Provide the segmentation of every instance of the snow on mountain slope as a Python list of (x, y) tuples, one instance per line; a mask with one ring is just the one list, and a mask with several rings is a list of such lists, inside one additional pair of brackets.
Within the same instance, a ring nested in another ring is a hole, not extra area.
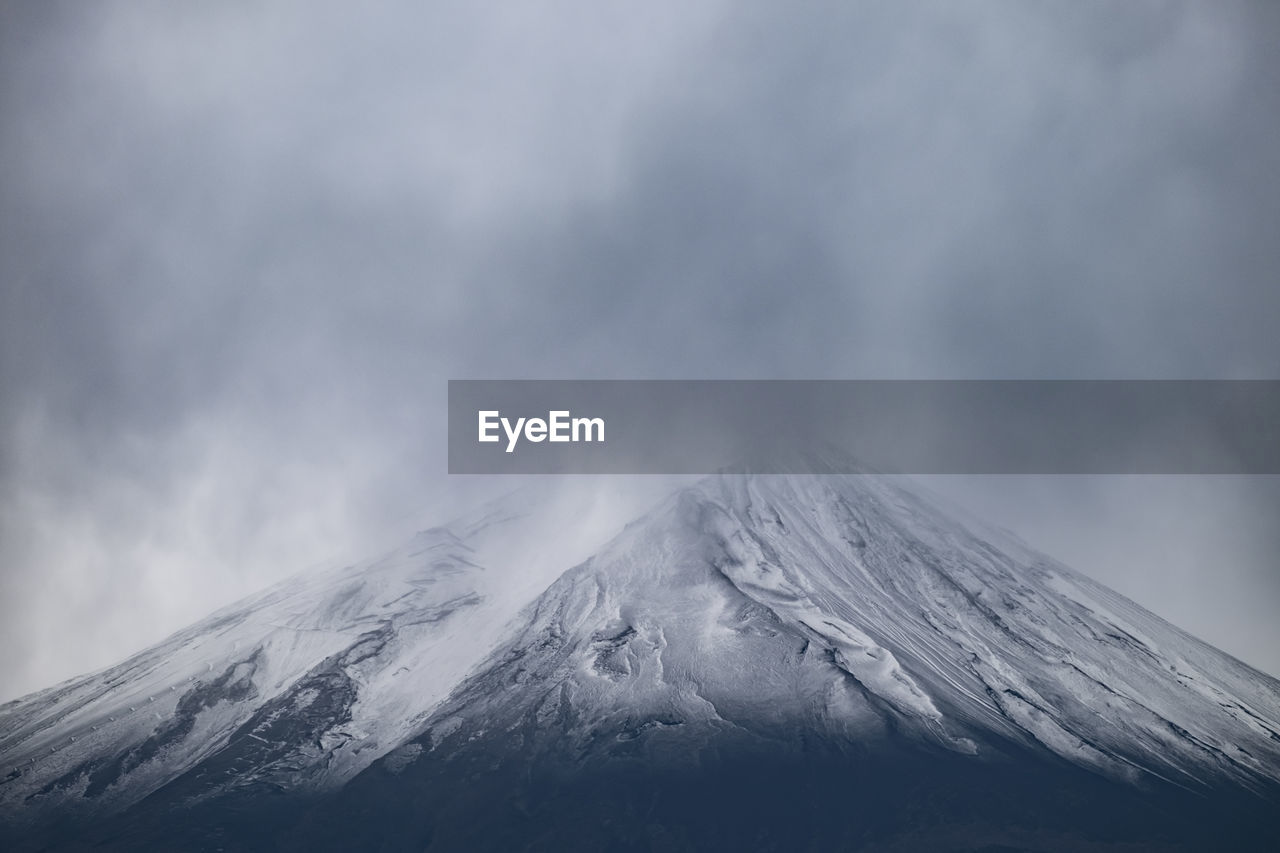
[[(855, 767), (946, 768), (967, 787), (969, 767), (1019, 767), (1000, 783), (1016, 793), (1024, 777), (1064, 782), (1061, 768), (1131, 793), (1152, 787), (1273, 802), (1280, 788), (1280, 683), (1189, 636), (1129, 601), (999, 532), (959, 523), (905, 481), (879, 476), (723, 475), (708, 478), (671, 496), (603, 545), (588, 508), (592, 503), (549, 502), (533, 489), (444, 528), (424, 532), (403, 548), (361, 567), (296, 578), (210, 618), (114, 668), (0, 707), (0, 823), (29, 824), (70, 816), (95, 821), (126, 809), (121, 825), (155, 840), (177, 831), (224, 833), (254, 807), (263, 789), (297, 796), (272, 802), (276, 819), (310, 828), (315, 844), (365, 846), (388, 826), (409, 827), (408, 848), (428, 837), (448, 839), (441, 814), (471, 832), (494, 803), (516, 803), (515, 833), (525, 812), (494, 768), (516, 767), (512, 784), (526, 787), (543, 756), (572, 776), (637, 758), (645, 772), (704, 766), (707, 755), (835, 756), (836, 780)], [(324, 794), (317, 819), (306, 794)], [(570, 808), (568, 827), (584, 817)]]
[(663, 753), (693, 755), (699, 742), (733, 728), (782, 739), (820, 735), (835, 741), (873, 743), (890, 732), (961, 755), (998, 757), (1002, 744), (1017, 743), (1126, 784), (1164, 782), (1193, 791), (1226, 786), (1273, 794), (1280, 779), (1280, 683), (1180, 631), (1122, 597), (1000, 534), (971, 532), (892, 479), (872, 476), (722, 476), (684, 491), (557, 582), (537, 601), (522, 632), (434, 713), (411, 750), (461, 750), (460, 740), (487, 731), (519, 731), (531, 715), (554, 729), (583, 755), (639, 737)]
[[(528, 487), (444, 527), (423, 531), (402, 547), (363, 565), (300, 575), (219, 612), (117, 666), (0, 705), (0, 813), (27, 822), (60, 810), (104, 814), (120, 810), (187, 771), (224, 753), (237, 756), (234, 768), (223, 768), (219, 785), (266, 780), (285, 787), (320, 788), (340, 783), (399, 742), (496, 643), (520, 607), (540, 593), (565, 565), (587, 556), (611, 522), (590, 492), (552, 498)], [(519, 551), (512, 544), (542, 542), (541, 548)], [(544, 541), (546, 530), (562, 531), (553, 542)]]
[(1229, 780), (1248, 787), (1280, 780), (1280, 684), (1188, 635), (1113, 592), (1015, 542), (990, 533), (980, 537), (948, 519), (910, 491), (879, 478), (790, 478), (720, 479), (706, 501), (727, 558), (721, 570), (736, 587), (833, 650), (842, 668), (909, 717), (1030, 737), (1066, 759), (1124, 779), (1150, 774), (1182, 786)]

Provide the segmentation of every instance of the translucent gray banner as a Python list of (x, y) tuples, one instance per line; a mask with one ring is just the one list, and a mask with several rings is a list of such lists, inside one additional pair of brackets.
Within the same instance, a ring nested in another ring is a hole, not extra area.
[(448, 385), (450, 474), (698, 474), (730, 469), (756, 473), (1080, 474), (1280, 474), (1280, 381), (1021, 381), (529, 380), (451, 380)]

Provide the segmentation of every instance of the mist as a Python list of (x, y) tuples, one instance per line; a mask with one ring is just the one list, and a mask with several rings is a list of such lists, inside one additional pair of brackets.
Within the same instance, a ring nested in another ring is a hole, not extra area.
[[(195, 8), (153, 1), (0, 5), (0, 645), (0, 698), (10, 698), (115, 661), (220, 606), (307, 567), (358, 562), (517, 483), (446, 475), (446, 380), (456, 378), (1276, 378), (1280, 212), (1280, 8), (1270, 3), (819, 3), (543, 4), (486, 11), (465, 3), (244, 2)], [(951, 491), (1039, 546), (1247, 662), (1280, 673), (1274, 479), (972, 480)]]

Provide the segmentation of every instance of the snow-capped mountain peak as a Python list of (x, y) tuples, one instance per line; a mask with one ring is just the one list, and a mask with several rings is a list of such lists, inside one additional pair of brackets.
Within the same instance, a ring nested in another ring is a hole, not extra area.
[[(1038, 767), (1075, 791), (1085, 778), (1129, 792), (1157, 790), (1216, 797), (1224, 790), (1266, 804), (1280, 792), (1280, 683), (1195, 639), (1117, 594), (1001, 533), (959, 522), (904, 480), (877, 475), (722, 475), (678, 491), (602, 544), (586, 534), (588, 506), (550, 505), (531, 491), (415, 537), (401, 548), (359, 567), (301, 576), (219, 613), (120, 665), (0, 707), (0, 816), (19, 833), (65, 819), (169, 825), (163, 815), (259, 808), (254, 792), (271, 791), (288, 797), (290, 819), (324, 827), (328, 815), (400, 808), (407, 814), (460, 814), (458, 778), (503, 778), (496, 768), (524, 766), (509, 782), (525, 791), (538, 767), (576, 778), (616, 775), (639, 759), (646, 773), (704, 773), (710, 756), (768, 754), (769, 760), (884, 761), (898, 768), (924, 759), (959, 775)], [(316, 797), (328, 804), (320, 817), (303, 817)]]

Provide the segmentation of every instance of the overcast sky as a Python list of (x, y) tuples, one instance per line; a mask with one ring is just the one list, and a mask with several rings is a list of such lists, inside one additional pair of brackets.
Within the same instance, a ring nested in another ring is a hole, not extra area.
[[(444, 474), (446, 378), (1280, 378), (1280, 5), (1273, 2), (680, 3), (15, 2), (0, 0), (0, 649), (0, 700), (112, 662), (222, 604), (306, 566), (351, 561), (451, 513), (495, 486)], [(1280, 674), (1279, 484), (1272, 478), (969, 478), (941, 483), (998, 522), (1245, 660)]]

